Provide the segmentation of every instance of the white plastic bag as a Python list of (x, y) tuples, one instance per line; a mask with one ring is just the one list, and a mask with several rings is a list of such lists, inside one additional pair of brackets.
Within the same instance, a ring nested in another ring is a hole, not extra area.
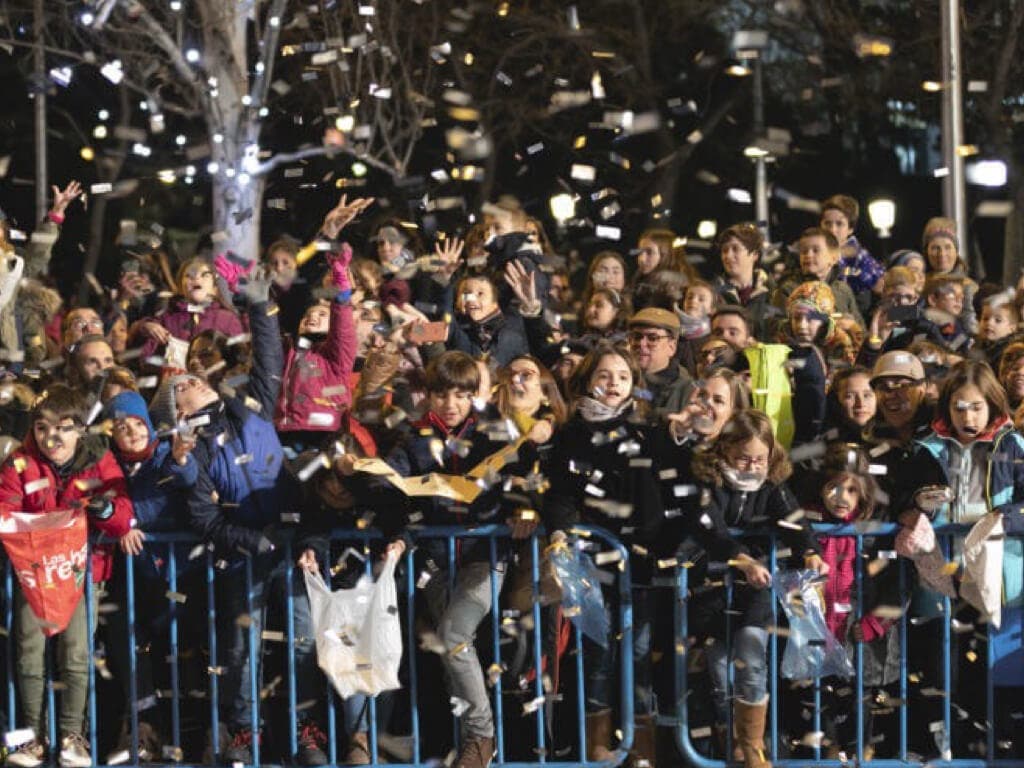
[(383, 691), (400, 688), (398, 674), (402, 653), (402, 642), (394, 571), (399, 556), (391, 554), (387, 558), (376, 582), (365, 574), (354, 588), (332, 592), (319, 574), (304, 573), (309, 598), (319, 666), (326, 673), (341, 697), (347, 698), (355, 694), (376, 695)]
[(1002, 512), (990, 512), (981, 518), (971, 529), (964, 541), (963, 554), (965, 573), (960, 589), (960, 595), (979, 611), (983, 620), (988, 619), (997, 630), (1001, 625), (1001, 617), (1004, 541)]

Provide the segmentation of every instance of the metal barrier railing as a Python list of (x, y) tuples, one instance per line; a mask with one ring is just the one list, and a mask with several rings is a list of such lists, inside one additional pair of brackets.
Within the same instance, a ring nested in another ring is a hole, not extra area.
[[(180, 622), (175, 606), (184, 598), (179, 592), (183, 564), (181, 546), (192, 548), (190, 559), (203, 558), (207, 621), (209, 725), (216, 765), (224, 762), (219, 750), (222, 656), (218, 633), (217, 592), (220, 569), (212, 551), (199, 548), (200, 540), (188, 533), (149, 533), (146, 544), (166, 546), (166, 599), (171, 610), (167, 640), (167, 662), (170, 673), (170, 745), (156, 762), (183, 763)], [(540, 704), (554, 693), (544, 690), (542, 627), (544, 620), (539, 594), (541, 550), (537, 532), (527, 540), (531, 557), (532, 617), (523, 624), (532, 635), (533, 659), (532, 699), (524, 714), (533, 716), (533, 761), (506, 761), (510, 745), (505, 732), (514, 715), (508, 712), (501, 674), (492, 678), (491, 699), (495, 722), (496, 764), (513, 768), (535, 765), (608, 765), (585, 762), (586, 737), (583, 654), (583, 641), (580, 632), (574, 632), (575, 652), (577, 754), (561, 761), (548, 754), (545, 707)], [(598, 542), (602, 548), (616, 550), (619, 567), (614, 577), (619, 631), (617, 635), (619, 663), (620, 760), (633, 743), (632, 600), (628, 550), (605, 530), (581, 525), (572, 531), (582, 539)], [(437, 763), (423, 756), (417, 668), (416, 602), (417, 572), (414, 546), (403, 555), (405, 573), (398, 585), (400, 605), (404, 598), (403, 664), (408, 666), (409, 689), (400, 692), (409, 698), (410, 759), (406, 762), (389, 761), (389, 765), (423, 766)], [(440, 540), (445, 543), (450, 587), (454, 584), (457, 541), (486, 538), (490, 564), (492, 664), (501, 664), (502, 613), (499, 600), (500, 586), (496, 577), (499, 541), (510, 535), (506, 526), (490, 525), (469, 529), (454, 526), (411, 529), (414, 543)], [(296, 685), (296, 640), (292, 579), (301, 575), (291, 540), (283, 541), (285, 643), (286, 647), (288, 752), (293, 759), (297, 752), (298, 703)], [(136, 612), (135, 557), (125, 556), (124, 585), (129, 670), (128, 721), (131, 736), (126, 765), (139, 765), (138, 674)], [(87, 715), (88, 734), (94, 766), (105, 762), (97, 750), (98, 717), (96, 697), (95, 624), (91, 610), (86, 612), (90, 655)], [(248, 622), (249, 678), (250, 724), (255, 735), (262, 722), (258, 622)], [(323, 684), (326, 717), (328, 764), (339, 765), (338, 697), (330, 683), (317, 671)], [(360, 545), (367, 574), (371, 570), (370, 543), (381, 537), (374, 530), (332, 530), (330, 541)], [(58, 745), (52, 658), (47, 654), (46, 679), (49, 744)], [(7, 646), (7, 731), (17, 728), (13, 647)], [(368, 745), (372, 764), (379, 764), (377, 698), (368, 697)], [(246, 608), (251, 619), (255, 607), (253, 556), (246, 554), (232, 566), (244, 569)], [(4, 622), (8, 638), (13, 638), (13, 571), (7, 562), (5, 588), (7, 601)], [(258, 737), (251, 744), (253, 765), (266, 765)], [(94, 600), (90, 556), (86, 575), (85, 600)], [(58, 749), (50, 749), (50, 762), (55, 763)], [(446, 697), (438, 693), (438, 701), (446, 703)]]
[[(951, 634), (954, 617), (950, 597), (942, 596), (942, 724), (948, 743), (947, 754), (926, 764), (932, 766), (947, 765), (959, 768), (1023, 768), (1024, 759), (995, 759), (994, 699), (992, 626), (986, 622), (985, 758), (963, 757), (962, 745), (952, 743), (953, 727)], [(813, 758), (789, 758), (780, 755), (779, 680), (779, 632), (769, 632), (768, 660), (769, 712), (765, 735), (769, 759), (777, 766), (792, 768), (799, 766), (838, 766), (859, 762), (864, 752), (864, 643), (855, 643), (854, 659), (855, 677), (853, 681), (856, 724), (856, 753), (844, 761), (823, 758), (820, 740), (812, 740)], [(686, 641), (689, 635), (687, 609), (689, 590), (687, 567), (679, 567), (675, 587), (675, 614), (676, 640), (675, 673), (677, 715), (674, 722), (676, 746), (688, 764), (700, 768), (723, 768), (728, 761), (713, 758), (699, 752), (691, 733), (691, 718), (687, 702), (688, 680)], [(899, 745), (897, 758), (870, 760), (875, 768), (902, 768), (916, 761), (908, 753), (908, 610), (899, 615)], [(894, 523), (866, 522), (847, 525), (814, 524), (814, 531), (821, 536), (854, 538), (855, 542), (855, 575), (856, 595), (861, 596), (864, 576), (864, 538), (894, 537), (900, 527)], [(947, 562), (951, 556), (953, 539), (968, 533), (970, 526), (946, 524), (934, 526)], [(776, 573), (778, 534), (771, 530), (733, 531), (735, 536), (755, 538), (770, 542), (769, 571)], [(902, 556), (895, 561), (899, 571), (899, 593), (909, 601), (908, 587), (915, 583), (907, 571), (910, 564)], [(821, 680), (813, 680), (814, 705), (812, 719), (814, 733), (821, 733)], [(733, 729), (731, 719), (724, 725), (725, 755), (732, 754)], [(727, 701), (733, 700), (733, 663), (728, 663)], [(779, 616), (778, 601), (772, 598), (772, 626), (778, 628)], [(728, 646), (730, 613), (726, 610), (727, 660), (732, 657)], [(855, 619), (859, 621), (863, 614), (859, 598), (856, 602)], [(732, 596), (728, 576), (725, 583), (730, 608)], [(1017, 738), (1024, 738), (1023, 721)]]

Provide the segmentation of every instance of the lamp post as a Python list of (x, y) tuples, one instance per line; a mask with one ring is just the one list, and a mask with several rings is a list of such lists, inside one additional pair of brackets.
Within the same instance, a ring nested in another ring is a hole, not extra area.
[(942, 79), (942, 152), (944, 164), (948, 172), (942, 181), (944, 214), (956, 222), (958, 240), (962, 248), (967, 248), (966, 188), (963, 156), (960, 149), (964, 142), (963, 112), (961, 82), (960, 5), (959, 0), (940, 0), (941, 11)]
[[(739, 30), (733, 35), (732, 46), (739, 60), (753, 62), (753, 81), (752, 85), (754, 145), (765, 138), (763, 70), (763, 53), (769, 42), (768, 33), (763, 30)], [(746, 153), (755, 162), (755, 191), (754, 198), (756, 223), (761, 229), (766, 241), (770, 239), (766, 164), (768, 159), (768, 151)]]
[(568, 193), (563, 192), (554, 195), (550, 198), (549, 203), (550, 211), (558, 226), (558, 231), (560, 235), (564, 234), (566, 222), (572, 218), (575, 214), (576, 200), (574, 196)]
[(882, 257), (883, 261), (887, 259), (888, 255), (887, 241), (891, 236), (891, 229), (895, 223), (896, 206), (893, 200), (886, 198), (879, 198), (868, 203), (868, 213), (872, 226), (877, 230), (882, 246)]

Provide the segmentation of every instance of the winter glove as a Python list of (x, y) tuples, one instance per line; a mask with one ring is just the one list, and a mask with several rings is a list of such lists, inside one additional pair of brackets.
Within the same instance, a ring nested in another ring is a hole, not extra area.
[(105, 521), (111, 518), (113, 514), (113, 506), (111, 502), (104, 497), (94, 497), (87, 503), (85, 508), (88, 516), (95, 520)]
[(340, 292), (351, 291), (352, 287), (349, 279), (348, 268), (353, 256), (352, 250), (349, 244), (346, 242), (341, 244), (337, 252), (329, 255), (328, 258), (331, 268), (333, 282)]
[(231, 293), (237, 292), (239, 281), (251, 273), (255, 262), (246, 263), (237, 255), (230, 251), (223, 254), (218, 254), (214, 259), (214, 265), (217, 275), (223, 279)]
[(239, 281), (240, 292), (238, 296), (246, 304), (250, 306), (269, 301), (272, 280), (261, 267), (253, 272), (250, 276)]

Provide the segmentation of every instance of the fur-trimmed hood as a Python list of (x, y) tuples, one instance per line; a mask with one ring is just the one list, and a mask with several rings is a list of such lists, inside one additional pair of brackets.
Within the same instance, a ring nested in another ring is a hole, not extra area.
[(40, 332), (61, 308), (63, 304), (63, 300), (57, 291), (32, 278), (26, 278), (21, 281), (15, 300), (15, 308), (26, 330), (31, 329), (36, 332)]

